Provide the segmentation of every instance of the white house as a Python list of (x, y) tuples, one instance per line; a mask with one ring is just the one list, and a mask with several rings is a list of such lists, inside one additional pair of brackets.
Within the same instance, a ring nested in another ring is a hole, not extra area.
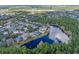
[(48, 28), (44, 26), (39, 28), (39, 32), (44, 33), (45, 33), (47, 29)]
[(29, 37), (29, 34), (28, 33), (24, 33), (22, 36), (24, 41), (25, 40)]
[(3, 35), (6, 35), (4, 36), (8, 35), (8, 32), (4, 31), (6, 32), (3, 32)]

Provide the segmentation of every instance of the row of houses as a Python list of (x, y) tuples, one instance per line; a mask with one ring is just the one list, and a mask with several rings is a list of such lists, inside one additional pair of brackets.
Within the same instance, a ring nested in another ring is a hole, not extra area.
[(48, 18), (53, 17), (59, 18), (61, 16), (71, 17), (72, 18), (79, 19), (79, 11), (77, 10), (65, 10), (61, 11), (49, 11), (41, 15), (41, 17), (43, 16), (50, 17)]
[(5, 20), (15, 17), (15, 14), (9, 13), (11, 14), (5, 13), (7, 14), (0, 14), (0, 20)]
[[(26, 40), (30, 37), (34, 37), (43, 33), (47, 30), (47, 27), (42, 25), (42, 24), (30, 22), (31, 21), (27, 21), (29, 19), (25, 18), (23, 19), (27, 20), (24, 22), (25, 21), (16, 20), (18, 19), (14, 20), (14, 22), (10, 20), (9, 22), (9, 19), (7, 23), (6, 21), (3, 25), (0, 25), (0, 33), (4, 34), (3, 35), (2, 43), (3, 42), (4, 42), (8, 45), (6, 46), (12, 46), (15, 42), (19, 42), (25, 40)], [(31, 30), (34, 30), (31, 32), (29, 32), (30, 28), (29, 30), (29, 26), (31, 26)], [(39, 25), (36, 25), (37, 24)], [(11, 36), (13, 37), (10, 37)]]

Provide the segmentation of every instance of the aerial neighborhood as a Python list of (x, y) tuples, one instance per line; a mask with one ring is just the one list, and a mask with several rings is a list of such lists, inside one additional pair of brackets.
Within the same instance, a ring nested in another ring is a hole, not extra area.
[[(9, 13), (0, 14), (0, 20), (2, 21), (0, 25), (0, 37), (1, 35), (0, 40), (0, 45), (3, 46), (1, 45), (6, 45), (7, 43), (7, 46), (11, 46), (15, 44), (15, 43), (19, 43), (21, 41), (27, 40), (33, 37), (36, 37), (42, 34), (45, 34), (47, 31), (47, 33), (51, 31), (50, 30), (49, 28), (51, 28), (49, 24), (47, 24), (47, 25), (35, 22), (30, 21), (30, 19), (31, 19), (38, 16), (39, 15), (34, 15), (32, 11), (32, 13), (23, 14), (13, 13), (9, 12), (11, 13), (7, 12)], [(77, 10), (71, 10), (67, 11), (49, 11), (45, 13), (42, 14), (41, 17), (45, 16), (50, 18), (51, 17), (57, 17), (55, 18), (62, 16), (71, 17), (75, 18), (79, 20), (79, 11)], [(69, 39), (68, 36), (66, 39), (70, 40)], [(63, 34), (61, 36), (65, 37), (63, 35)], [(6, 21), (3, 21), (4, 20)]]
[[(1, 20), (4, 20), (6, 19), (6, 21), (2, 22), (5, 24), (1, 24), (0, 27), (0, 33), (2, 37), (3, 38), (0, 37), (2, 44), (3, 46), (3, 42), (4, 43), (8, 45), (9, 46), (13, 45), (13, 43), (14, 45), (16, 41), (17, 43), (21, 41), (26, 40), (30, 37), (34, 37), (43, 33), (45, 33), (45, 32), (47, 28), (46, 26), (41, 26), (42, 24), (37, 23), (33, 23), (29, 21), (26, 17), (23, 17), (17, 20), (16, 16), (14, 15), (4, 15), (6, 16), (2, 15), (1, 14), (1, 18), (0, 16)], [(22, 16), (22, 15), (21, 14), (21, 16)], [(13, 18), (13, 16), (14, 16), (14, 17)], [(22, 21), (22, 19), (23, 19), (23, 20)], [(5, 43), (5, 42), (6, 42), (7, 43)], [(3, 19), (3, 18), (4, 18), (4, 19)]]
[(35, 54), (40, 53), (45, 53), (47, 54), (52, 53), (50, 54), (55, 53), (70, 53), (68, 54), (73, 53), (79, 53), (79, 6), (51, 6), (53, 5), (47, 6), (38, 6), (40, 5), (34, 6), (36, 5), (27, 6), (23, 5), (23, 6), (18, 5), (12, 6), (13, 5), (9, 6), (7, 6), (3, 5), (5, 6), (0, 6), (0, 53), (22, 53), (22, 54), (26, 53), (30, 54), (29, 53)]

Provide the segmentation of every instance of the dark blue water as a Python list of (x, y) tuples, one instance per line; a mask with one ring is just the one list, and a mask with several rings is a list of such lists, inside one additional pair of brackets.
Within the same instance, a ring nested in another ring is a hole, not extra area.
[(24, 46), (26, 46), (28, 48), (33, 49), (31, 48), (36, 48), (37, 46), (40, 42), (41, 41), (45, 43), (52, 44), (54, 43), (54, 41), (50, 39), (49, 40), (48, 34), (40, 38), (38, 38), (30, 42), (24, 44)]

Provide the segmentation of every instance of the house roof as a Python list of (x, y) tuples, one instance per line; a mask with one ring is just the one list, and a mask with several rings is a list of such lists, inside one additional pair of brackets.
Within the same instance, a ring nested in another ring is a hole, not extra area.
[(17, 41), (23, 40), (23, 37), (19, 36), (17, 37), (16, 38)]

